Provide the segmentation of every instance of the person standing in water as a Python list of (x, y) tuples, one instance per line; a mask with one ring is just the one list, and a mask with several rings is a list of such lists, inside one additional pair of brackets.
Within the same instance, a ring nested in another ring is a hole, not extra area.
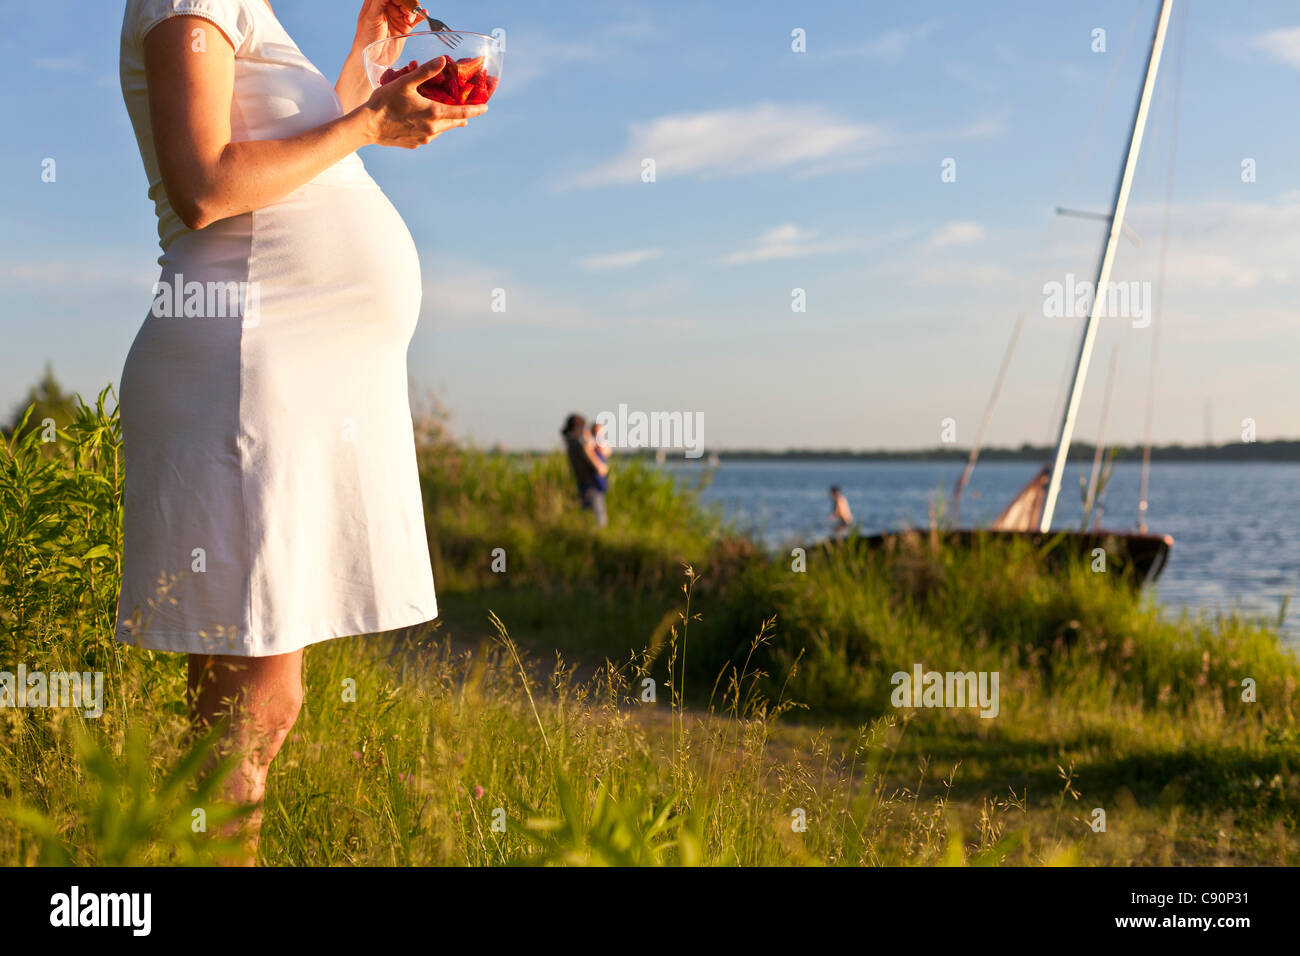
[(832, 508), (829, 517), (832, 524), (832, 537), (838, 540), (847, 537), (854, 521), (853, 516), (846, 497), (838, 486), (832, 486), (829, 491), (832, 504)]

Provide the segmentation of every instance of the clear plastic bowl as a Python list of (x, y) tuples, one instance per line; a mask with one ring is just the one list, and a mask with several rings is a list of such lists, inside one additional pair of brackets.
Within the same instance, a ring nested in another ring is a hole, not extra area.
[[(500, 79), (503, 55), (497, 38), (481, 34), (456, 31), (422, 31), (377, 41), (363, 49), (363, 67), (373, 89), (413, 68), (410, 64), (423, 65), (442, 57), (449, 58), (442, 71), (420, 85), (419, 91), (428, 98), (450, 105), (479, 105), (487, 102), (495, 92)], [(459, 41), (453, 50), (443, 40), (453, 38)]]

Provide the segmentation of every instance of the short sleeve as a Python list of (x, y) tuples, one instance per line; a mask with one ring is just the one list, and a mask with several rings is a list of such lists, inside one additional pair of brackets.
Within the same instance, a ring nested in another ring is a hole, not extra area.
[(247, 7), (248, 0), (144, 0), (138, 8), (136, 41), (142, 46), (145, 38), (152, 29), (169, 18), (180, 16), (195, 16), (209, 20), (224, 33), (234, 49), (239, 52), (251, 28), (251, 14)]

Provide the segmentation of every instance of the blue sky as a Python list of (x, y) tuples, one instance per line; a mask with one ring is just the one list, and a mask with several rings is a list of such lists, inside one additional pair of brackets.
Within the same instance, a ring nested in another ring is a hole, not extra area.
[[(370, 147), (361, 156), (404, 217), (421, 251), (426, 305), (409, 354), (414, 392), (434, 391), (451, 410), (456, 430), (482, 444), (548, 447), (566, 412), (629, 408), (702, 412), (709, 447), (918, 447), (938, 444), (942, 419), (955, 419), (958, 443), (971, 441), (1017, 312), (1030, 312), (989, 436), (997, 444), (1049, 439), (1079, 323), (1042, 317), (1043, 282), (1094, 271), (1103, 225), (1054, 215), (1056, 205), (1102, 211), (1110, 203), (1155, 13), (1156, 3), (680, 3), (534, 3), (445, 3), (433, 12), (461, 29), (507, 32), (503, 81), (487, 117), (415, 153)], [(1141, 244), (1122, 244), (1115, 279), (1151, 282), (1157, 277), (1177, 56), (1185, 48), (1155, 418), (1156, 440), (1201, 442), (1210, 410), (1217, 442), (1239, 439), (1241, 419), (1254, 419), (1260, 438), (1299, 436), (1300, 135), (1292, 116), (1300, 70), (1300, 9), (1286, 2), (1197, 3), (1179, 5), (1128, 219)], [(88, 394), (117, 379), (128, 347), (150, 303), (157, 253), (151, 203), (116, 79), (121, 3), (42, 3), (36, 29), (30, 5), (6, 0), (0, 12), (5, 138), (0, 147), (0, 407), (15, 405), (49, 359), (65, 384)], [(1094, 435), (1111, 348), (1119, 348), (1110, 437), (1140, 440), (1152, 331), (1115, 319), (1103, 326), (1078, 435)], [(334, 77), (350, 42), (358, 2), (277, 0), (276, 13), (308, 57)], [(57, 182), (41, 183), (43, 158), (57, 160)], [(656, 181), (642, 182), (640, 158), (656, 159)], [(506, 313), (489, 310), (494, 288), (507, 290)], [(793, 289), (805, 289), (807, 312), (791, 312)], [(956, 182), (940, 181), (944, 159), (956, 160)], [(1092, 52), (1094, 28), (1106, 30), (1106, 53)], [(806, 53), (791, 51), (793, 29), (806, 32)], [(1242, 160), (1254, 159), (1256, 182), (1242, 182)]]

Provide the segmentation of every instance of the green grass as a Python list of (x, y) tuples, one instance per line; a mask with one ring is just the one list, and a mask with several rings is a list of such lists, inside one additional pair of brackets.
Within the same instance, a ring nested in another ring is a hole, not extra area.
[[(586, 863), (687, 864), (1294, 863), (1300, 745), (1294, 722), (1300, 667), (1271, 627), (1237, 618), (1170, 621), (1123, 584), (1078, 564), (1049, 574), (1029, 547), (987, 544), (967, 551), (930, 546), (925, 539), (885, 555), (811, 549), (801, 573), (787, 556), (768, 556), (651, 465), (618, 461), (610, 496), (611, 526), (598, 534), (576, 505), (560, 455), (522, 459), (459, 446), (431, 418), (420, 429), (420, 464), (441, 613), (438, 623), (391, 635), (343, 639), (308, 649), (304, 714), (271, 773), (260, 855), (265, 865)], [(46, 445), (37, 430), (17, 430), (0, 457), (0, 669), (103, 670), (110, 704), (97, 721), (68, 710), (0, 710), (0, 863), (209, 862), (224, 850), (208, 835), (231, 810), (215, 803), (217, 781), (199, 772), (206, 750), (186, 737), (183, 658), (123, 647), (110, 640), (121, 546), (121, 458), (117, 421), (103, 395)], [(930, 670), (998, 671), (1001, 714), (985, 720), (968, 711), (893, 709), (890, 676), (917, 663)], [(1242, 701), (1242, 679), (1255, 680), (1257, 703)], [(1106, 811), (1106, 832), (1091, 829), (1094, 807)]]

